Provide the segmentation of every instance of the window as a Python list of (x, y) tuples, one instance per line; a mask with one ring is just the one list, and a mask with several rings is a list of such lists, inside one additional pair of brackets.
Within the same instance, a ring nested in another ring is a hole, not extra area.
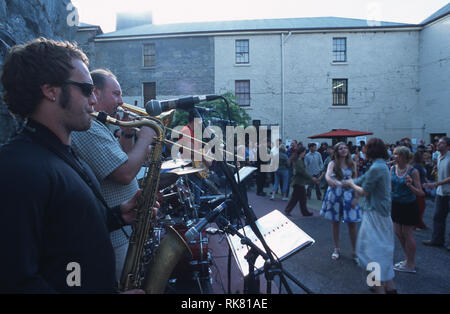
[(235, 92), (237, 103), (240, 106), (250, 106), (250, 81), (248, 80), (239, 80), (235, 81)]
[(249, 40), (236, 40), (235, 46), (236, 50), (236, 56), (235, 60), (236, 64), (248, 64), (249, 62)]
[(348, 105), (347, 101), (348, 79), (333, 79), (332, 84), (332, 90), (333, 106), (343, 106)]
[(333, 62), (345, 62), (347, 61), (346, 54), (346, 38), (333, 38)]
[(147, 83), (143, 83), (143, 92), (144, 104), (151, 100), (156, 99), (156, 83), (154, 82), (151, 82)]
[(155, 44), (144, 44), (143, 49), (143, 66), (146, 67), (154, 67), (155, 65)]

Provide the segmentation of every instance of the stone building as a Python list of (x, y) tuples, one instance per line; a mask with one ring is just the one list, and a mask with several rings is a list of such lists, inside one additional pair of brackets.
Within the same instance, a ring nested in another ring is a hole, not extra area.
[[(450, 64), (450, 41), (445, 39), (450, 37), (450, 3), (418, 25), (405, 24), (332, 17), (213, 22), (158, 25), (148, 24), (104, 34), (92, 32), (90, 39), (91, 68), (104, 67), (111, 69), (121, 82), (126, 102), (141, 106), (151, 99), (167, 99), (189, 95), (234, 92), (240, 105), (244, 107), (254, 120), (260, 120), (262, 125), (280, 125), (282, 139), (295, 139), (308, 142), (307, 136), (328, 131), (334, 128), (344, 128), (368, 131), (388, 142), (393, 142), (405, 137), (423, 139), (427, 142), (436, 134), (450, 134)], [(83, 27), (77, 34), (83, 34)]]

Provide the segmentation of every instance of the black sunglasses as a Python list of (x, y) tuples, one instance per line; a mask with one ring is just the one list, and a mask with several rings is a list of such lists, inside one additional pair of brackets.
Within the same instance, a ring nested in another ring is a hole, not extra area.
[(94, 85), (89, 83), (82, 83), (69, 80), (68, 80), (63, 83), (66, 84), (73, 85), (79, 87), (84, 96), (89, 97), (92, 95), (94, 89)]

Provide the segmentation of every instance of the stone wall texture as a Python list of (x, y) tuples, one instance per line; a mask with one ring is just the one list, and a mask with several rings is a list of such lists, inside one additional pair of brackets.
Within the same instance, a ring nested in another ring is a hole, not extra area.
[[(74, 13), (70, 0), (0, 0), (0, 69), (10, 47), (16, 44), (20, 44), (41, 36), (48, 38), (55, 39), (72, 41), (75, 36), (77, 30), (77, 26), (70, 26), (68, 22), (69, 15)], [(17, 122), (12, 118), (2, 101), (0, 99), (0, 145), (6, 142), (9, 136), (15, 132), (19, 126)], [(0, 84), (0, 97), (2, 88)]]
[[(113, 41), (95, 41), (95, 48), (91, 51), (90, 68), (108, 68), (116, 75), (120, 83), (124, 96), (124, 101), (128, 103), (143, 105), (143, 83), (156, 83), (156, 94), (158, 99), (168, 99), (184, 95), (209, 94), (214, 93), (214, 38), (205, 36), (198, 37), (188, 37), (174, 38)], [(155, 44), (155, 66), (147, 68), (143, 66), (143, 44)]]

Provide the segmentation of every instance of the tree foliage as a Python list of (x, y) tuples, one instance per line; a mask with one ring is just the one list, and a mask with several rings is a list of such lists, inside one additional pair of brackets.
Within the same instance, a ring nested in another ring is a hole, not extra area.
[[(232, 122), (233, 120), (236, 124), (241, 126), (246, 127), (251, 124), (251, 118), (246, 110), (245, 110), (236, 103), (234, 94), (232, 92), (228, 92), (222, 95), (229, 103), (229, 111), (228, 110), (226, 102), (222, 99), (204, 103), (199, 106), (210, 108), (214, 108), (215, 112), (209, 113), (203, 115), (206, 121), (211, 117), (215, 117), (220, 118), (225, 120), (229, 120), (229, 112), (230, 112)], [(176, 126), (185, 125), (188, 123), (188, 112), (180, 110), (176, 111), (174, 119), (172, 123), (172, 128)]]

